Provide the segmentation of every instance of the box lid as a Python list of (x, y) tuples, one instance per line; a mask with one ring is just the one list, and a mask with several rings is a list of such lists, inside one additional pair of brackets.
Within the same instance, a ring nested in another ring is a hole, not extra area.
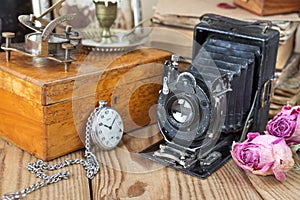
[[(118, 81), (126, 80), (126, 82), (120, 84), (126, 84), (130, 83), (130, 79), (121, 79), (122, 76), (131, 69), (138, 65), (155, 62), (170, 55), (170, 53), (165, 51), (145, 48), (126, 53), (115, 53), (85, 52), (75, 55), (77, 61), (73, 62), (68, 72), (64, 72), (64, 65), (45, 58), (32, 58), (15, 52), (11, 52), (11, 61), (5, 61), (5, 52), (0, 53), (0, 84), (0, 88), (16, 94), (28, 100), (45, 105), (53, 104), (58, 102), (67, 101), (76, 98), (92, 95), (102, 90), (113, 88)], [(162, 70), (148, 68), (149, 72), (151, 71), (151, 75), (159, 75)], [(145, 76), (140, 75), (141, 79)]]

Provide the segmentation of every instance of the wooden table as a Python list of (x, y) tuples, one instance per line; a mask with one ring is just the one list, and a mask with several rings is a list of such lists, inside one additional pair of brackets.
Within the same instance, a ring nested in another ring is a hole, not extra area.
[[(300, 171), (289, 171), (287, 174), (287, 181), (283, 182), (277, 181), (273, 176), (263, 177), (259, 177), (245, 172), (238, 167), (231, 159), (221, 168), (206, 179), (202, 180), (153, 162), (142, 157), (136, 153), (153, 143), (162, 137), (158, 134), (156, 125), (151, 126), (123, 136), (122, 142), (117, 149), (107, 152), (97, 150), (96, 152), (100, 165), (100, 171), (93, 180), (89, 181), (86, 177), (84, 168), (79, 165), (74, 165), (67, 168), (70, 170), (70, 178), (47, 186), (31, 193), (24, 199), (76, 199), (140, 199), (145, 200), (149, 199), (153, 200), (164, 199), (243, 199), (285, 199), (300, 199)], [(39, 181), (25, 169), (26, 163), (38, 161), (35, 157), (0, 139), (0, 194), (15, 191), (19, 191)], [(51, 164), (55, 164), (61, 162), (67, 158), (73, 159), (78, 158), (83, 158), (83, 149), (49, 162)]]

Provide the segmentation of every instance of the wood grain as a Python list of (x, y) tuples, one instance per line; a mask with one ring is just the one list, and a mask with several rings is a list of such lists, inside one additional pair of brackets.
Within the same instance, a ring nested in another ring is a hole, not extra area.
[[(290, 200), (299, 199), (300, 195), (299, 190), (297, 186), (298, 185), (300, 184), (300, 172), (298, 171), (292, 171), (294, 170), (287, 172), (287, 180), (283, 182), (277, 181), (274, 176), (261, 177), (249, 174), (247, 174), (248, 177), (252, 184), (258, 192), (262, 197), (264, 199), (283, 199)], [(282, 191), (286, 191), (287, 192), (282, 192)]]
[(300, 1), (298, 0), (284, 0), (286, 1), (278, 0), (234, 0), (235, 4), (244, 8), (256, 14), (264, 16), (265, 15), (280, 14), (285, 13), (298, 12), (300, 9)]
[[(245, 172), (236, 165), (232, 159), (205, 180), (200, 179), (161, 165), (140, 156), (138, 152), (147, 146), (161, 139), (155, 124), (146, 128), (129, 133), (123, 138), (121, 143), (115, 150), (109, 151), (101, 151), (93, 147), (93, 152), (95, 152), (100, 165), (100, 171), (89, 184), (82, 166), (76, 165), (67, 168), (71, 171), (70, 178), (43, 188), (28, 195), (25, 199), (44, 199), (48, 200), (65, 199), (83, 200), (90, 199), (113, 200), (117, 199), (124, 200), (156, 199), (160, 200), (171, 199), (206, 199), (225, 200), (223, 199), (237, 200), (244, 199), (265, 200), (274, 199), (278, 200), (295, 199), (299, 199), (300, 197), (298, 186), (299, 185), (300, 175), (299, 171), (288, 171), (286, 182), (279, 182), (272, 176), (265, 177), (255, 176)], [(18, 191), (23, 188), (36, 183), (37, 179), (25, 169), (26, 163), (37, 161), (34, 157), (12, 145), (9, 144), (0, 139), (0, 194), (13, 191)], [(78, 151), (49, 162), (55, 164), (60, 162), (67, 158), (82, 158), (83, 151)]]
[(161, 139), (160, 135), (157, 131), (157, 126), (153, 125), (151, 130), (142, 129), (128, 135), (123, 138), (123, 143), (115, 150), (107, 152), (100, 151), (96, 154), (102, 165), (102, 169), (92, 182), (92, 188), (94, 199), (228, 199), (261, 199), (243, 171), (239, 170), (233, 161), (228, 162), (219, 170), (207, 179), (203, 180), (166, 167), (142, 157), (138, 152), (145, 148), (149, 145)]
[(6, 71), (4, 66), (0, 64), (0, 88), (7, 91), (11, 93), (17, 94), (21, 97), (25, 98), (36, 103), (40, 103), (41, 99), (41, 86), (34, 83), (28, 81), (26, 77), (21, 75), (18, 77), (12, 75), (13, 71), (9, 70)]
[(22, 97), (8, 92), (6, 90), (0, 89), (1, 98), (0, 99), (0, 136), (21, 148), (25, 149), (29, 152), (34, 155), (42, 155), (44, 145), (43, 134), (42, 114), (41, 107), (37, 103), (29, 101), (24, 101)]
[[(40, 179), (35, 178), (35, 175), (28, 172), (25, 167), (26, 167), (27, 163), (37, 161), (37, 159), (29, 154), (19, 149), (14, 146), (8, 144), (0, 139), (0, 161), (1, 159), (0, 168), (0, 194), (3, 195), (4, 193), (20, 191), (25, 188), (34, 184), (38, 181), (40, 181)], [(86, 178), (85, 171), (82, 166), (78, 165), (74, 165), (66, 168), (70, 171), (70, 176), (68, 180), (63, 180), (57, 183), (51, 184), (38, 190), (33, 192), (26, 197), (26, 199), (47, 199), (51, 200), (64, 199), (90, 199), (90, 195), (88, 179)], [(78, 158), (82, 158), (82, 152), (77, 152), (72, 154), (58, 159), (53, 162), (49, 162), (49, 164), (55, 164), (61, 162), (67, 158), (67, 157), (71, 159)]]

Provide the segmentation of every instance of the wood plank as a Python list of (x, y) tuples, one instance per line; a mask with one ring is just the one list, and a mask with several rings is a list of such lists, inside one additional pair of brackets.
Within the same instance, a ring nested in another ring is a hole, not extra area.
[(120, 146), (114, 150), (110, 151), (98, 151), (97, 155), (102, 167), (99, 173), (92, 182), (93, 199), (224, 199), (225, 197), (228, 199), (261, 199), (249, 181), (246, 175), (231, 161), (227, 163), (219, 170), (213, 174), (208, 178), (204, 180), (191, 176), (170, 168), (168, 168), (144, 158), (137, 152), (147, 147), (150, 143), (154, 143), (162, 138), (155, 127), (151, 131), (144, 129), (138, 130), (133, 134), (128, 134), (124, 137)]
[[(149, 171), (145, 165), (144, 171), (139, 172), (117, 172), (118, 174), (122, 173), (122, 183), (118, 185), (118, 182), (111, 179), (112, 172), (106, 172), (106, 177), (110, 177), (109, 181), (106, 181), (106, 186), (109, 189), (105, 191), (107, 195), (96, 195), (95, 198), (102, 197), (107, 197), (123, 199), (192, 199), (261, 199), (260, 197), (252, 186), (248, 184), (248, 179), (241, 173), (237, 173), (231, 168), (234, 167), (230, 161), (225, 166), (205, 180), (199, 179), (170, 168), (162, 167), (156, 169), (158, 170)], [(99, 187), (94, 193), (98, 191), (103, 193)], [(119, 187), (118, 190), (113, 191), (114, 187)], [(100, 185), (103, 181), (99, 181)], [(145, 161), (141, 160), (139, 161), (143, 162)], [(232, 170), (228, 170), (229, 167)]]
[[(166, 167), (143, 158), (136, 152), (143, 148), (146, 143), (152, 143), (162, 138), (154, 133), (157, 131), (154, 127), (151, 132), (141, 131), (124, 137), (121, 144), (116, 150), (110, 151), (97, 151), (97, 157), (101, 164), (101, 168), (99, 172), (92, 181), (93, 199), (217, 199), (238, 199), (299, 199), (298, 186), (300, 181), (300, 175), (299, 171), (291, 171), (287, 173), (287, 181), (283, 182), (277, 181), (273, 176), (263, 177), (256, 176), (245, 172), (241, 169), (231, 160), (205, 180), (190, 176), (176, 170)], [(25, 169), (26, 163), (36, 161), (36, 159), (28, 154), (0, 139), (0, 194), (12, 191), (16, 191), (33, 184), (38, 180)], [(69, 180), (64, 180), (58, 183), (52, 184), (28, 195), (25, 199), (91, 199), (89, 189), (89, 185), (82, 166), (75, 165), (70, 167), (71, 175)], [(51, 163), (57, 163), (62, 161), (67, 157), (71, 159), (78, 158), (82, 158), (82, 150), (57, 159)]]
[(247, 173), (247, 175), (250, 181), (257, 191), (261, 196), (264, 199), (278, 199), (291, 200), (300, 199), (299, 187), (300, 183), (300, 171), (291, 170), (286, 174), (287, 176), (287, 180), (282, 182), (278, 181), (274, 176), (267, 176), (265, 177), (257, 176)]
[[(29, 186), (34, 184), (38, 181), (40, 181), (40, 179), (35, 178), (35, 175), (28, 172), (25, 167), (26, 167), (27, 163), (37, 161), (37, 159), (25, 152), (21, 150), (16, 147), (9, 144), (0, 139), (0, 184), (0, 194), (2, 195), (8, 192), (14, 192), (19, 191)], [(64, 168), (70, 170), (70, 176), (68, 180), (63, 180), (57, 183), (51, 184), (38, 190), (33, 192), (26, 197), (26, 199), (47, 199), (51, 200), (64, 199), (90, 199), (89, 184), (88, 180), (86, 177), (84, 168), (80, 165), (75, 165)], [(72, 159), (78, 158), (82, 158), (82, 151), (80, 151), (60, 158), (48, 163), (53, 164), (59, 163), (67, 158)]]

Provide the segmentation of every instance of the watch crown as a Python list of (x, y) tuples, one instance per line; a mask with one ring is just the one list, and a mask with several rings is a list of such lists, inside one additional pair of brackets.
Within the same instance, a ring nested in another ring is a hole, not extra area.
[(107, 103), (108, 102), (104, 100), (100, 100), (99, 102), (99, 106), (100, 108), (105, 106)]

